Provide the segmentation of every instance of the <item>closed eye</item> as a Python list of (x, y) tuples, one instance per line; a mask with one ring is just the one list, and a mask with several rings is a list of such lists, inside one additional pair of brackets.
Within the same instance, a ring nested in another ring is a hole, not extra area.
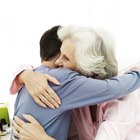
[(64, 55), (64, 59), (67, 61), (69, 61), (69, 58)]

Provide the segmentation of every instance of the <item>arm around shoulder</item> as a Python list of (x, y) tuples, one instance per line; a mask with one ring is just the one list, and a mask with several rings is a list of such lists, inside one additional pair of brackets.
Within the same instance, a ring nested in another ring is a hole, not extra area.
[(31, 70), (34, 68), (30, 65), (21, 65), (15, 72), (14, 74), (12, 83), (10, 87), (10, 93), (13, 94), (17, 93), (22, 87), (23, 86), (23, 82), (22, 81), (19, 77), (25, 70)]

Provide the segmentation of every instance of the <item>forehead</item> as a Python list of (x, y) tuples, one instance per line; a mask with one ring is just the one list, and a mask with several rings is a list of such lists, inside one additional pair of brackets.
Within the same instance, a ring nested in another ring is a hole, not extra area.
[(65, 53), (69, 55), (76, 53), (75, 52), (75, 46), (73, 42), (69, 39), (65, 39), (62, 44), (61, 49), (61, 53)]

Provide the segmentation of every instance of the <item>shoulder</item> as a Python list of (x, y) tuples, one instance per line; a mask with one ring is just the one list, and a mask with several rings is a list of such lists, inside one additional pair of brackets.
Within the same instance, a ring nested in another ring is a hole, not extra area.
[(78, 73), (69, 69), (65, 68), (50, 68), (46, 66), (41, 66), (35, 69), (34, 70), (44, 74), (48, 74), (55, 77), (59, 80), (61, 81), (62, 79), (62, 81), (67, 80), (73, 79), (77, 78), (75, 79), (80, 78), (84, 76), (82, 76)]
[(60, 80), (66, 80), (76, 78), (80, 78), (80, 74), (74, 71), (70, 70), (66, 68), (59, 68), (55, 69), (51, 69), (48, 71), (48, 75), (49, 74), (59, 79)]

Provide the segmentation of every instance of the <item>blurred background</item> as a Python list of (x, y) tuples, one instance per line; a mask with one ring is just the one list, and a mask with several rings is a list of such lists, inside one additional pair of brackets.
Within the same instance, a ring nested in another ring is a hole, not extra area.
[(40, 65), (39, 48), (39, 41), (42, 34), (49, 28), (56, 25), (67, 25), (72, 24), (97, 27), (100, 27), (110, 31), (114, 36), (116, 43), (116, 50), (117, 58), (119, 65), (119, 69), (122, 69), (140, 60), (139, 50), (140, 44), (140, 40), (139, 36), (140, 30), (140, 5), (139, 0), (1, 0), (0, 3), (0, 61), (0, 101), (1, 103), (5, 102), (9, 104), (9, 109), (10, 119), (13, 115), (14, 102), (17, 95), (10, 95), (9, 89), (14, 71), (22, 64), (31, 64), (34, 66)]

